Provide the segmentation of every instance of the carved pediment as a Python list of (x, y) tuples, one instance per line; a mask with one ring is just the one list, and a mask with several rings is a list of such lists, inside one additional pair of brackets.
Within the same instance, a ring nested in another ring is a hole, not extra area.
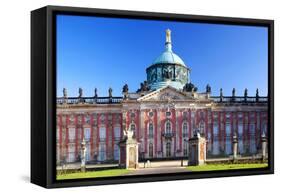
[(159, 90), (154, 91), (139, 98), (138, 101), (161, 101), (182, 100), (193, 99), (192, 97), (188, 96), (184, 93), (175, 89), (175, 88), (168, 86), (167, 87), (159, 89)]

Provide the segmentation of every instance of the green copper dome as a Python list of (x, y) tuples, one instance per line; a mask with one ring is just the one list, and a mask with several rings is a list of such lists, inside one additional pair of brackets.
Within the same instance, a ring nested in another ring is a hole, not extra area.
[(177, 55), (171, 51), (166, 51), (164, 52), (152, 63), (155, 64), (167, 63), (176, 64), (185, 65), (182, 59)]
[(171, 31), (168, 29), (166, 32), (166, 36), (165, 51), (158, 57), (156, 59), (152, 64), (162, 64), (166, 63), (175, 64), (185, 65), (182, 59), (172, 51), (171, 35)]
[(189, 71), (190, 71), (186, 66), (182, 59), (172, 51), (171, 34), (171, 33), (170, 29), (166, 30), (166, 34), (165, 51), (158, 57), (156, 59), (152, 64), (151, 66), (146, 69), (148, 86), (151, 88), (149, 89), (155, 90), (169, 85), (177, 89), (182, 90), (184, 85), (189, 82)]

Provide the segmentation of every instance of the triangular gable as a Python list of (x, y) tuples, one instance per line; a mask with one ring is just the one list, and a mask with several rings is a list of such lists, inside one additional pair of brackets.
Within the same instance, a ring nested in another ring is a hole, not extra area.
[(191, 97), (186, 95), (186, 94), (170, 86), (166, 86), (143, 96), (137, 99), (139, 101), (159, 101), (164, 100), (162, 101), (171, 100), (181, 100), (192, 99)]

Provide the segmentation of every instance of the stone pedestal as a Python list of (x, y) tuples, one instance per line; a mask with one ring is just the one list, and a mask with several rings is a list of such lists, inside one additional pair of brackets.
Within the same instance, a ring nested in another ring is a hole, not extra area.
[(138, 143), (134, 137), (133, 139), (133, 132), (131, 131), (127, 131), (125, 136), (124, 136), (123, 140), (121, 140), (119, 144), (120, 150), (120, 154), (119, 165), (120, 167), (128, 169), (129, 168), (137, 168), (139, 167), (138, 160)]
[(195, 136), (189, 139), (189, 151), (188, 166), (194, 166), (201, 165), (205, 164), (206, 160), (206, 140), (203, 136), (202, 138), (198, 132)]

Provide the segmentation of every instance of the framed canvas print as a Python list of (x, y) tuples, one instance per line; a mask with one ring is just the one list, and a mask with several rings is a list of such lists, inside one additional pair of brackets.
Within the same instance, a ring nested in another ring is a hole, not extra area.
[(31, 157), (31, 182), (48, 188), (155, 181), (265, 174), (274, 173), (273, 130), (273, 91), (273, 20), (268, 20), (219, 17), (98, 9), (48, 6), (31, 12)]

